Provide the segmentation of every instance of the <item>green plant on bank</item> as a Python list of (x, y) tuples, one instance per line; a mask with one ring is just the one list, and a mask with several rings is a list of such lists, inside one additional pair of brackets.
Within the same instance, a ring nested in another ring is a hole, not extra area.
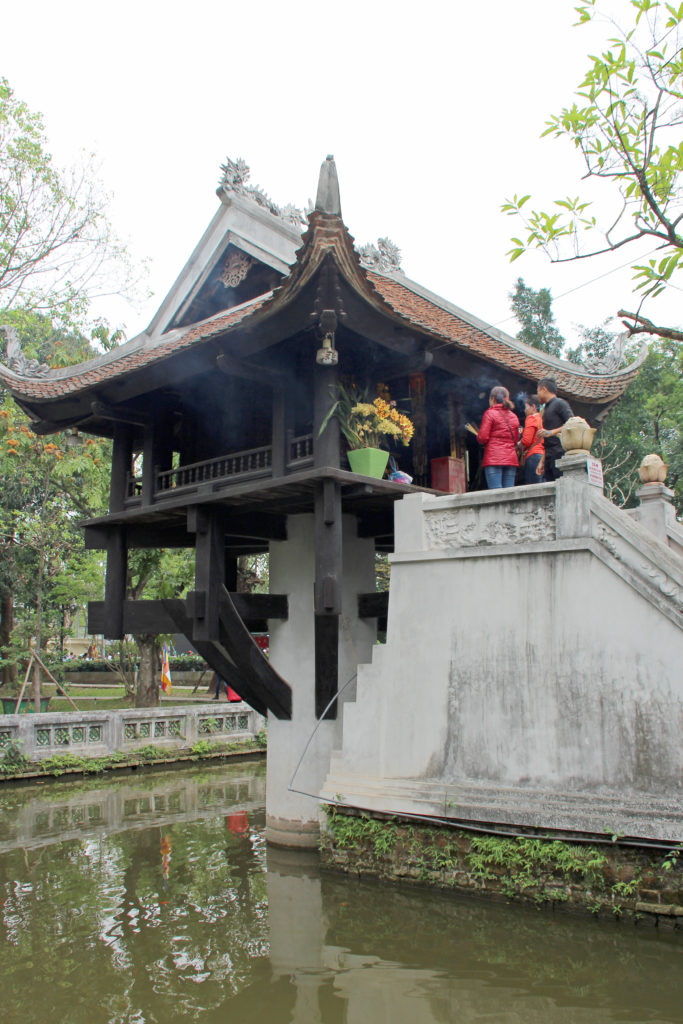
[(392, 821), (373, 819), (366, 815), (354, 816), (341, 813), (332, 805), (328, 805), (324, 808), (327, 818), (328, 826), (340, 848), (348, 848), (359, 849), (366, 844), (371, 845), (376, 855), (381, 856), (388, 854), (393, 850), (398, 834), (396, 826)]
[(168, 757), (169, 751), (152, 744), (148, 744), (135, 750), (135, 757), (142, 761), (149, 761), (153, 760), (164, 759)]
[(503, 892), (510, 897), (521, 895), (531, 889), (537, 890), (536, 899), (545, 893), (550, 900), (558, 899), (556, 890), (548, 890), (546, 883), (551, 878), (558, 878), (567, 883), (577, 878), (588, 885), (601, 891), (605, 886), (604, 873), (608, 865), (608, 857), (595, 847), (572, 845), (560, 841), (529, 838), (512, 838), (492, 836), (472, 836), (470, 842), (470, 850), (465, 859), (474, 876), (483, 880), (499, 878)]
[[(122, 764), (144, 764), (156, 761), (172, 762), (188, 756), (188, 750), (168, 750), (149, 744), (129, 752), (119, 751), (97, 757), (91, 757), (69, 753), (58, 754), (39, 761), (30, 761), (21, 751), (21, 741), (9, 741), (4, 747), (0, 756), (0, 777), (10, 778), (30, 774), (39, 774), (59, 776), (67, 772), (79, 772), (85, 774), (98, 774)], [(263, 739), (256, 738), (225, 743), (219, 741), (199, 740), (190, 748), (189, 753), (194, 759), (223, 752), (230, 753), (241, 751), (262, 750), (265, 743)]]
[(5, 775), (13, 775), (25, 771), (29, 763), (21, 748), (21, 741), (10, 740), (4, 747), (2, 760), (0, 760), (0, 774)]
[(225, 745), (219, 741), (213, 741), (202, 739), (194, 743), (190, 750), (193, 755), (204, 756), (209, 755), (225, 748)]
[(683, 844), (681, 844), (669, 851), (661, 866), (664, 871), (669, 872), (675, 869), (678, 863), (679, 858), (683, 856)]
[[(631, 878), (610, 881), (612, 866), (606, 852), (599, 847), (531, 837), (504, 837), (425, 826), (415, 826), (391, 820), (378, 820), (364, 814), (351, 814), (332, 804), (325, 807), (328, 835), (322, 837), (322, 846), (355, 851), (362, 857), (365, 852), (385, 863), (396, 849), (398, 859), (411, 865), (418, 881), (454, 886), (459, 872), (483, 883), (493, 883), (506, 897), (531, 899), (537, 904), (568, 902), (572, 884), (584, 888), (587, 908), (594, 914), (608, 908), (615, 916), (622, 916), (625, 900), (633, 911), (643, 880), (643, 869), (636, 865)], [(679, 845), (660, 861), (654, 860), (650, 866), (654, 883), (663, 881), (665, 873), (676, 869), (683, 847)]]

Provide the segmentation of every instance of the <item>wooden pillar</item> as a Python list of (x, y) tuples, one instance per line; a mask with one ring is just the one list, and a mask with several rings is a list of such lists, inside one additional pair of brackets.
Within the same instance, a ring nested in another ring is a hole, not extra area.
[(412, 417), (415, 428), (411, 447), (414, 482), (421, 486), (430, 486), (427, 446), (426, 380), (424, 373), (410, 375), (409, 383)]
[(122, 511), (125, 506), (127, 479), (131, 470), (132, 458), (132, 444), (133, 440), (131, 427), (127, 425), (117, 424), (114, 429), (109, 507), (111, 513)]
[(152, 505), (156, 488), (156, 476), (162, 465), (169, 469), (171, 460), (171, 445), (168, 424), (165, 420), (160, 419), (144, 428), (143, 454), (142, 505)]
[(194, 621), (193, 632), (193, 641), (219, 641), (219, 611), (220, 591), (225, 582), (225, 541), (219, 508), (201, 507), (188, 509), (188, 531), (196, 533), (195, 552), (195, 590), (188, 595), (188, 609)]
[(339, 369), (337, 365), (316, 365), (314, 372), (313, 444), (314, 452), (314, 464), (316, 468), (325, 466), (339, 468), (340, 464), (340, 434), (338, 420), (334, 416), (320, 436), (320, 427), (334, 402), (339, 379)]
[(273, 387), (272, 418), (272, 477), (284, 477), (287, 459), (286, 447), (288, 443), (286, 417), (286, 394), (284, 386), (276, 383)]
[[(320, 716), (330, 700), (338, 691), (338, 654), (339, 618), (341, 611), (342, 543), (342, 513), (340, 484), (332, 480), (324, 480), (316, 485), (315, 502), (315, 573), (314, 596), (315, 631), (315, 694), (316, 716)], [(335, 702), (326, 714), (325, 718), (336, 718), (337, 706)]]
[(238, 558), (226, 551), (225, 558), (225, 585), (230, 594), (237, 591)]
[(123, 622), (124, 602), (126, 594), (127, 576), (127, 541), (125, 527), (117, 526), (111, 528), (107, 545), (107, 564), (105, 580), (104, 617), (104, 627), (103, 634), (106, 639), (122, 639), (124, 634)]

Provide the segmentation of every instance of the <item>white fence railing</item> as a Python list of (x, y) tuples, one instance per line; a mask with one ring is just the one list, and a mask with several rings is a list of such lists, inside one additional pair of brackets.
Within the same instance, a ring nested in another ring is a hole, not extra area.
[(227, 742), (252, 738), (264, 727), (264, 718), (243, 702), (235, 703), (222, 702), (187, 706), (163, 708), (90, 711), (78, 713), (53, 713), (6, 715), (0, 716), (0, 749), (19, 742), (23, 754), (31, 760), (38, 760), (65, 753), (96, 757), (119, 751), (134, 751), (144, 746), (153, 745), (162, 749), (186, 748), (203, 739)]

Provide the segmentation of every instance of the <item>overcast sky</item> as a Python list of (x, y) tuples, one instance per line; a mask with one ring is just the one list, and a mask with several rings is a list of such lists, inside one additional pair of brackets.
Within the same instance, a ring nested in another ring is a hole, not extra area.
[[(22, 100), (43, 113), (51, 150), (60, 164), (72, 164), (82, 149), (97, 154), (103, 186), (111, 195), (110, 219), (136, 261), (149, 260), (148, 285), (155, 297), (136, 311), (109, 299), (98, 311), (131, 337), (147, 325), (217, 208), (216, 186), (224, 157), (243, 157), (251, 167), (251, 183), (260, 185), (276, 203), (303, 206), (315, 193), (320, 164), (329, 152), (337, 159), (344, 221), (360, 245), (386, 235), (401, 248), (404, 273), (463, 308), (513, 334), (519, 329), (510, 316), (508, 294), (520, 274), (532, 288), (551, 287), (558, 324), (567, 338), (576, 342), (574, 324), (594, 325), (633, 303), (630, 270), (609, 271), (628, 259), (628, 253), (558, 267), (536, 252), (511, 265), (505, 253), (519, 225), (499, 211), (512, 192), (531, 192), (540, 204), (579, 190), (580, 163), (568, 143), (539, 139), (546, 118), (570, 102), (591, 51), (605, 32), (574, 28), (574, 0), (481, 0), (478, 4), (449, 0), (348, 0), (342, 5), (310, 0), (244, 2), (124, 0), (108, 5), (78, 0), (26, 0), (3, 8), (0, 70)], [(649, 307), (650, 316), (677, 321), (672, 298)], [(627, 0), (614, 0), (615, 9), (627, 12)]]

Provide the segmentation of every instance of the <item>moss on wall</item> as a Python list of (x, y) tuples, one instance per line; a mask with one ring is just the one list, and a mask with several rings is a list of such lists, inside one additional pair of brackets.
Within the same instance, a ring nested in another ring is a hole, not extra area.
[(457, 830), (444, 826), (410, 823), (355, 814), (329, 805), (325, 808), (327, 825), (320, 842), (324, 865), (348, 872), (391, 880), (422, 883), (457, 891), (475, 892), (494, 897), (530, 902), (539, 905), (564, 905), (598, 914), (602, 912), (639, 919), (646, 916), (683, 929), (683, 846), (664, 852), (619, 846), (617, 839), (606, 845), (590, 845), (529, 836), (507, 837)]

